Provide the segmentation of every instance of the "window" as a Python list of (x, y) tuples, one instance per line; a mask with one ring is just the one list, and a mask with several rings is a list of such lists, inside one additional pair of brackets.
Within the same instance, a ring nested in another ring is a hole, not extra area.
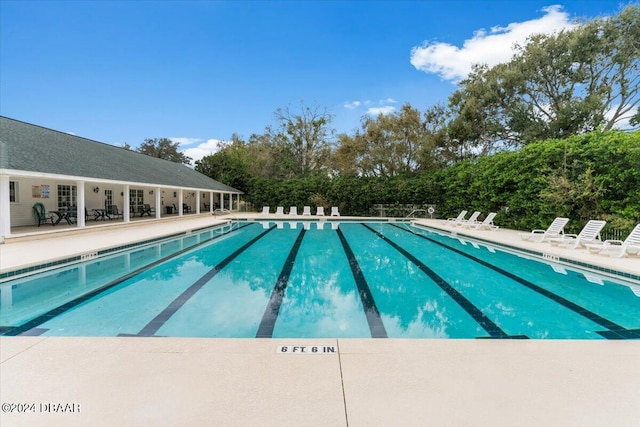
[(72, 207), (77, 205), (77, 187), (69, 185), (57, 185), (57, 198), (58, 210), (68, 209)]
[(139, 212), (140, 208), (144, 202), (144, 191), (141, 189), (131, 189), (129, 197), (130, 203), (130, 212)]
[(108, 206), (113, 205), (113, 191), (109, 189), (105, 189), (107, 190), (104, 190), (105, 200), (105, 206)]
[(11, 203), (15, 203), (19, 202), (18, 193), (18, 183), (14, 181), (10, 181), (9, 184), (9, 198)]

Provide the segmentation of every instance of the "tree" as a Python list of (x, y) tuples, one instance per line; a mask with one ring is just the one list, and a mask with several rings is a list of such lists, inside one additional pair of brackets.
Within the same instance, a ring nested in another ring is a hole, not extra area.
[(154, 157), (179, 163), (190, 165), (192, 160), (191, 158), (178, 151), (179, 143), (173, 143), (169, 138), (146, 138), (137, 150), (139, 152)]
[(278, 127), (274, 130), (268, 126), (267, 133), (270, 137), (273, 148), (285, 154), (291, 154), (295, 162), (293, 174), (300, 177), (308, 175), (315, 172), (328, 171), (328, 164), (335, 131), (330, 125), (333, 117), (324, 109), (317, 107), (312, 108), (302, 104), (300, 113), (292, 113), (289, 107), (276, 109), (275, 115)]
[(462, 144), (491, 149), (503, 145), (517, 145), (548, 138), (564, 138), (598, 129), (605, 132), (624, 120), (631, 119), (640, 102), (640, 7), (630, 5), (617, 16), (593, 20), (568, 31), (552, 34), (537, 34), (530, 37), (525, 45), (515, 45), (516, 53), (510, 62), (492, 67), (478, 65), (468, 77), (460, 83), (459, 88), (448, 100), (457, 117), (452, 121), (451, 136)]
[(230, 142), (221, 143), (221, 147), (215, 154), (206, 156), (195, 162), (195, 170), (225, 184), (233, 187), (242, 191), (247, 191), (249, 187), (248, 183), (252, 175), (251, 170), (256, 166), (252, 159), (245, 143), (238, 135), (233, 134)]
[(340, 172), (365, 176), (373, 176), (388, 177), (408, 175), (421, 171), (433, 169), (436, 162), (436, 145), (442, 142), (442, 134), (443, 130), (442, 121), (444, 112), (434, 108), (425, 113), (425, 120), (422, 119), (420, 112), (409, 104), (404, 104), (399, 112), (385, 115), (381, 114), (376, 117), (364, 116), (361, 123), (362, 129), (353, 136), (339, 135), (339, 144), (334, 155), (334, 164)]

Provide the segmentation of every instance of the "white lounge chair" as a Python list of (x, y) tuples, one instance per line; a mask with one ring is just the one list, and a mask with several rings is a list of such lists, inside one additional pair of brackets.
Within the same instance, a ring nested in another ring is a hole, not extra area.
[(462, 227), (468, 228), (472, 228), (477, 230), (481, 230), (485, 229), (494, 231), (500, 227), (493, 224), (493, 220), (497, 214), (495, 212), (491, 212), (482, 222), (477, 222), (474, 224), (470, 224), (464, 223)]
[(578, 235), (572, 234), (564, 234), (563, 236), (549, 239), (550, 243), (553, 245), (557, 245), (573, 249), (578, 248), (576, 247), (590, 243), (596, 243), (600, 238), (600, 233), (602, 229), (606, 224), (606, 221), (598, 220), (590, 220), (583, 228)]
[(284, 208), (282, 206), (278, 206), (275, 213), (277, 215), (284, 215)]
[(261, 215), (269, 215), (269, 210), (270, 210), (269, 206), (264, 206), (262, 209)]
[(291, 206), (290, 208), (289, 215), (293, 216), (297, 216), (298, 215), (297, 210), (297, 206)]
[(527, 240), (539, 243), (547, 240), (552, 238), (556, 238), (560, 237), (563, 233), (564, 226), (569, 222), (569, 218), (557, 217), (552, 223), (546, 230), (539, 229), (535, 229), (528, 233), (520, 233), (520, 237), (524, 240)]
[(310, 206), (304, 206), (303, 209), (303, 216), (310, 216), (311, 214)]
[(317, 207), (316, 216), (325, 216), (324, 209), (324, 207), (320, 206)]
[(340, 216), (340, 214), (337, 206), (333, 206), (331, 209), (331, 216)]
[(455, 226), (466, 226), (466, 225), (470, 226), (478, 224), (477, 218), (480, 216), (481, 212), (479, 211), (475, 211), (469, 218), (458, 223), (454, 223)]
[(617, 258), (621, 258), (627, 254), (640, 254), (640, 224), (637, 224), (630, 234), (627, 237), (624, 241), (618, 240), (606, 240), (601, 243), (589, 243), (585, 245), (590, 252), (602, 254)]
[(453, 223), (454, 225), (458, 224), (458, 225), (462, 224), (466, 215), (468, 211), (464, 210), (460, 212), (460, 214), (455, 218), (449, 218), (445, 221), (442, 223), (446, 225)]

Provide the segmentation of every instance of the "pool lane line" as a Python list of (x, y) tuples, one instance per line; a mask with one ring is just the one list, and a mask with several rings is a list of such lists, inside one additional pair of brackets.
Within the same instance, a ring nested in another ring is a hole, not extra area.
[(360, 297), (369, 327), (372, 338), (387, 338), (388, 336), (372, 293), (360, 266), (355, 256), (342, 231), (338, 228), (336, 231), (348, 260)]
[(406, 250), (378, 231), (363, 223), (362, 225), (370, 231), (378, 236), (408, 259), (437, 284), (442, 289), (464, 310), (493, 338), (512, 338), (490, 319), (479, 309), (445, 280), (431, 269)]
[(177, 297), (162, 311), (149, 322), (139, 333), (134, 335), (124, 334), (119, 334), (119, 336), (138, 336), (147, 337), (154, 336), (157, 331), (198, 291), (209, 281), (237, 257), (267, 234), (275, 229), (275, 227), (271, 227), (255, 237), (228, 256), (220, 262), (213, 268), (185, 290)]
[(302, 229), (293, 245), (285, 262), (282, 270), (277, 280), (264, 313), (256, 334), (256, 338), (272, 338), (273, 332), (287, 285), (300, 247), (305, 234), (306, 230)]
[[(247, 224), (233, 230), (214, 236), (206, 241), (200, 242), (159, 259), (147, 265), (135, 270), (108, 283), (101, 287), (97, 288), (47, 312), (19, 326), (0, 327), (0, 336), (17, 336), (50, 320), (102, 293), (118, 285), (131, 278), (173, 258), (177, 257), (198, 247), (209, 243), (232, 232), (253, 224)], [(45, 330), (41, 333), (47, 332)]]
[(436, 240), (403, 228), (393, 224), (393, 226), (452, 251), (476, 262), (499, 273), (536, 292), (548, 298), (570, 310), (608, 329), (606, 332), (596, 332), (608, 339), (619, 339), (640, 338), (640, 333), (625, 328), (563, 297), (541, 287), (508, 271), (494, 265), (490, 263), (458, 249), (454, 248)]

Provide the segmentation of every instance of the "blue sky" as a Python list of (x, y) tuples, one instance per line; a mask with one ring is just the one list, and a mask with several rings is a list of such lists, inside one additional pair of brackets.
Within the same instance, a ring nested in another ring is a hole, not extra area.
[(168, 137), (181, 143), (181, 150), (195, 159), (214, 151), (218, 140), (228, 140), (234, 132), (246, 139), (275, 123), (274, 110), (288, 106), (295, 113), (303, 105), (325, 109), (334, 117), (333, 126), (340, 133), (358, 129), (362, 115), (395, 112), (406, 102), (421, 110), (438, 103), (444, 103), (473, 62), (496, 63), (510, 58), (510, 47), (532, 32), (551, 32), (570, 26), (575, 19), (617, 14), (625, 3), (614, 0), (551, 0), (297, 1), (60, 1), (0, 0), (0, 115), (116, 145), (138, 146), (145, 138)]

